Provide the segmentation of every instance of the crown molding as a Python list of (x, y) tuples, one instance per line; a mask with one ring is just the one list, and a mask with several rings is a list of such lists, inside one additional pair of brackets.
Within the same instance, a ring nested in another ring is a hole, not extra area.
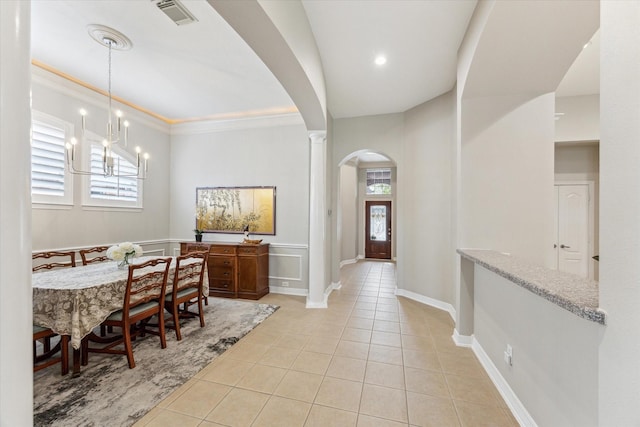
[(210, 120), (195, 122), (176, 124), (172, 125), (171, 130), (171, 135), (184, 135), (203, 134), (236, 130), (289, 126), (304, 125), (304, 121), (299, 113), (287, 113), (281, 114), (242, 118), (221, 120)]
[[(101, 107), (106, 109), (107, 101), (107, 97), (101, 92), (59, 75), (37, 65), (32, 65), (32, 83), (41, 85), (64, 95), (69, 96), (96, 107)], [(113, 100), (118, 103), (118, 108), (124, 112), (129, 120), (133, 120), (147, 126), (168, 134), (170, 133), (170, 125), (164, 121), (132, 105), (125, 103), (114, 97)]]

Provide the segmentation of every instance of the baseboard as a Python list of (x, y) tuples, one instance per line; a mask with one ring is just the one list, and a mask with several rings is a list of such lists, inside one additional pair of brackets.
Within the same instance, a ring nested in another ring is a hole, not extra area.
[(269, 293), (279, 294), (299, 296), (304, 296), (304, 297), (308, 296), (308, 290), (306, 289), (294, 288), (278, 286), (269, 286)]
[(466, 347), (471, 348), (473, 344), (474, 340), (474, 336), (473, 335), (469, 336), (461, 335), (458, 332), (454, 327), (454, 331), (452, 337), (453, 340), (456, 345), (462, 347)]
[(331, 293), (334, 289), (340, 289), (335, 286), (339, 285), (341, 288), (340, 282), (336, 283), (332, 283), (325, 288), (324, 294), (323, 301), (319, 302), (310, 302), (309, 298), (307, 294), (306, 308), (328, 308), (328, 298)]
[(471, 348), (485, 370), (503, 398), (520, 426), (531, 427), (537, 427), (536, 423), (500, 372), (486, 353), (475, 337), (472, 337), (472, 343)]
[(307, 295), (307, 298), (305, 308), (313, 309), (318, 308), (328, 308), (326, 297), (324, 301), (315, 303), (310, 301)]
[(341, 261), (339, 267), (341, 268), (346, 265), (353, 264), (357, 262), (357, 259), (347, 259), (349, 260), (345, 260)]
[(424, 304), (440, 309), (449, 313), (452, 319), (455, 323), (456, 317), (456, 310), (451, 304), (418, 294), (414, 292), (410, 291), (404, 289), (396, 288), (395, 295), (405, 297)]

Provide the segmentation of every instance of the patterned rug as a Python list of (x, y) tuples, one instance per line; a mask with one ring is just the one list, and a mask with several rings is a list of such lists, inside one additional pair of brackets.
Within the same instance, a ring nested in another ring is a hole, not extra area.
[(133, 424), (174, 390), (184, 383), (277, 310), (278, 306), (218, 298), (209, 298), (209, 305), (205, 307), (205, 328), (200, 328), (198, 318), (181, 321), (182, 341), (176, 341), (174, 330), (167, 330), (167, 348), (161, 350), (158, 336), (149, 335), (134, 342), (135, 369), (129, 369), (125, 356), (90, 353), (88, 366), (83, 367), (80, 375), (74, 378), (71, 374), (61, 377), (59, 364), (34, 374), (34, 426), (91, 426), (95, 427), (110, 426), (129, 426)]

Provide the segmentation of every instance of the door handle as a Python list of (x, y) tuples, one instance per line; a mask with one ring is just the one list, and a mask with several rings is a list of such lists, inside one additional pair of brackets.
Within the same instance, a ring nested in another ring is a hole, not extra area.
[(567, 248), (567, 249), (571, 247), (563, 244), (562, 245), (561, 243), (560, 248)]

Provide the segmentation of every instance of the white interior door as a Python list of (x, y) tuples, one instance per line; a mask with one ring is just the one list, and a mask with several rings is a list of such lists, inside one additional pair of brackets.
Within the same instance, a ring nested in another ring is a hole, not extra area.
[(556, 185), (557, 201), (557, 240), (556, 244), (557, 256), (557, 269), (585, 277), (589, 277), (590, 231), (590, 184), (579, 184), (565, 185)]

